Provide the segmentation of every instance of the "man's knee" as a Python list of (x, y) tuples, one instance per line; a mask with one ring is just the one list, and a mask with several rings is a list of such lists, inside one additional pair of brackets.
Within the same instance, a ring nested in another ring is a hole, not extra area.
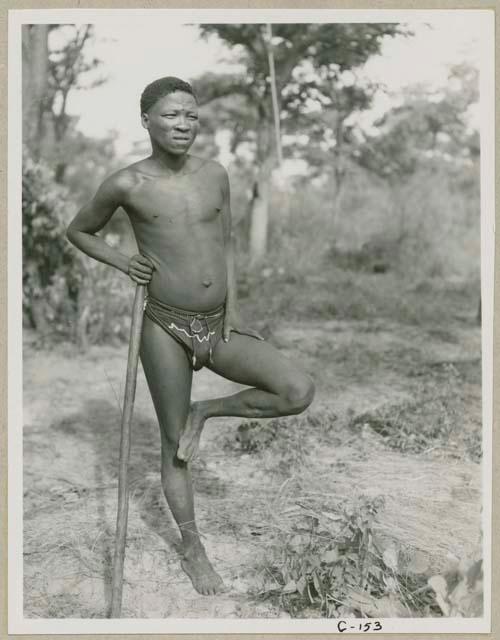
[(286, 382), (283, 395), (285, 399), (288, 411), (291, 413), (300, 413), (306, 409), (311, 403), (314, 397), (315, 391), (314, 383), (310, 377), (304, 374), (300, 373), (291, 378)]

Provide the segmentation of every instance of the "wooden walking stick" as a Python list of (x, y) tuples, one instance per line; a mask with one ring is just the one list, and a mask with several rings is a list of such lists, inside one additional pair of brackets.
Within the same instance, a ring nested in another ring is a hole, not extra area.
[(128, 467), (130, 455), (130, 445), (131, 423), (134, 405), (139, 355), (144, 308), (145, 292), (145, 286), (137, 284), (136, 288), (132, 315), (124, 400), (122, 415), (119, 467), (118, 504), (112, 586), (111, 618), (121, 617), (123, 581), (123, 572), (128, 515), (128, 503), (129, 499), (128, 486)]

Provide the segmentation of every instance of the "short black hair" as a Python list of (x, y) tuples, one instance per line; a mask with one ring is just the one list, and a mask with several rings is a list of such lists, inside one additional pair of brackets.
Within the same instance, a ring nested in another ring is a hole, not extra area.
[(196, 101), (196, 96), (191, 85), (187, 82), (173, 76), (167, 76), (156, 80), (147, 85), (143, 91), (140, 100), (140, 104), (141, 114), (146, 112), (160, 99), (167, 95), (176, 91), (180, 91), (191, 94)]

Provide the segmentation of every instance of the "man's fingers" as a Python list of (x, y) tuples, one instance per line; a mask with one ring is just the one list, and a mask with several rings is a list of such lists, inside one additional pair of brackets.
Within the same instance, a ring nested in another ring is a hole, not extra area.
[(137, 264), (133, 265), (132, 269), (137, 272), (149, 275), (153, 275), (152, 274), (153, 269), (147, 265), (140, 264)]
[(136, 261), (151, 268), (154, 268), (154, 265), (150, 259), (140, 254), (137, 254), (137, 256), (135, 256)]
[(134, 269), (130, 270), (130, 275), (137, 278), (147, 279), (149, 281), (152, 277), (152, 273), (145, 272)]
[(230, 333), (233, 328), (233, 327), (229, 325), (230, 326), (224, 327), (223, 334), (223, 338), (225, 342), (228, 342), (230, 338)]
[(148, 284), (151, 280), (151, 276), (144, 275), (144, 274), (133, 271), (132, 270), (129, 274), (130, 278), (135, 282), (139, 284)]

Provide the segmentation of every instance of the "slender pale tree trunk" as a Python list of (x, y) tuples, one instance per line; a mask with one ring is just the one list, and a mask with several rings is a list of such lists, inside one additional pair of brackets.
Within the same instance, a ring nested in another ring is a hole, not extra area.
[(342, 199), (343, 191), (344, 193), (345, 180), (344, 180), (346, 171), (345, 166), (345, 159), (336, 154), (335, 156), (334, 175), (334, 187), (332, 199), (332, 219), (333, 217), (332, 225), (335, 231), (341, 215)]
[(347, 162), (344, 150), (344, 122), (345, 114), (337, 113), (335, 124), (336, 145), (334, 151), (334, 165), (333, 169), (334, 177), (334, 190), (332, 200), (332, 227), (335, 232), (337, 229), (338, 221), (341, 216), (342, 196), (344, 191), (346, 170), (347, 170)]
[[(43, 133), (43, 122), (45, 107), (44, 101), (48, 84), (48, 25), (23, 25), (22, 30), (22, 133), (23, 141), (34, 160), (38, 160), (40, 156), (40, 150)], [(47, 303), (42, 295), (34, 295), (31, 301), (31, 319), (37, 330), (43, 336), (49, 333), (51, 328), (47, 315)], [(37, 289), (42, 289), (38, 275), (31, 274), (38, 283)]]
[(256, 187), (256, 196), (253, 203), (249, 238), (250, 258), (251, 266), (257, 266), (262, 260), (266, 254), (267, 248), (269, 217), (269, 211), (271, 192), (271, 174), (273, 166), (273, 162), (271, 158), (266, 158), (263, 162), (259, 170)]
[(49, 25), (24, 25), (22, 31), (22, 80), (23, 94), (22, 103), (23, 125), (23, 141), (29, 148), (35, 159), (39, 158), (41, 140), (43, 132), (44, 103), (48, 82), (48, 37)]
[(255, 196), (253, 203), (250, 222), (249, 239), (250, 264), (253, 268), (260, 263), (266, 254), (267, 248), (269, 216), (269, 205), (270, 205), (272, 172), (275, 161), (271, 154), (270, 141), (271, 126), (265, 110), (261, 107), (259, 111), (259, 117), (262, 124), (257, 134), (257, 158), (258, 166), (254, 189)]

